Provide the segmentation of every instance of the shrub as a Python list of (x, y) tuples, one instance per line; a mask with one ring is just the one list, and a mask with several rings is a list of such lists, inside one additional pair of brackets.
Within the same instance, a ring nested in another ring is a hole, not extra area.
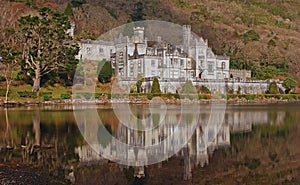
[(178, 94), (173, 94), (174, 98), (179, 99), (180, 99), (180, 95)]
[(206, 86), (202, 85), (200, 86), (196, 85), (195, 87), (197, 91), (197, 93), (206, 94), (211, 94), (211, 92)]
[(199, 94), (198, 97), (198, 99), (206, 99), (206, 96), (204, 95)]
[(43, 98), (44, 101), (49, 101), (49, 99), (50, 99), (48, 95), (44, 95)]
[(243, 35), (245, 42), (252, 41), (258, 41), (260, 38), (261, 37), (257, 34), (259, 33), (257, 33), (253, 30), (250, 30), (245, 33)]
[(43, 98), (44, 101), (49, 101), (52, 97), (52, 92), (41, 92), (40, 91), (39, 96)]
[(96, 98), (94, 99), (99, 99), (101, 95), (100, 93), (95, 93), (94, 97)]
[(46, 96), (52, 96), (52, 92), (40, 92), (39, 94), (41, 97)]
[(284, 100), (288, 100), (292, 98), (291, 97), (290, 95), (282, 95), (282, 97)]
[(130, 88), (130, 93), (137, 93), (137, 85), (136, 84), (132, 84)]
[(284, 89), (285, 87), (286, 89), (285, 93), (287, 94), (291, 92), (290, 91), (296, 87), (297, 87), (297, 81), (294, 79), (289, 77), (287, 78), (283, 81), (282, 87), (283, 85)]
[(272, 81), (269, 86), (268, 92), (270, 93), (268, 94), (278, 94), (279, 92), (277, 84), (275, 81)]
[(244, 95), (245, 99), (250, 100), (254, 100), (256, 97), (256, 95), (254, 94), (246, 94)]
[(71, 94), (67, 93), (62, 93), (61, 96), (62, 99), (70, 99), (71, 98)]
[(98, 67), (98, 81), (102, 83), (107, 83), (111, 81), (111, 78), (113, 74), (113, 70), (111, 65), (109, 61), (103, 60), (99, 62)]
[(160, 86), (158, 79), (158, 78), (155, 77), (153, 80), (151, 91), (151, 93), (161, 93)]
[(261, 163), (259, 159), (255, 159), (254, 157), (254, 159), (250, 159), (246, 157), (245, 160), (245, 161), (244, 165), (251, 170), (253, 170), (259, 167)]
[(273, 96), (275, 97), (275, 98), (279, 100), (281, 99), (282, 95), (278, 94), (277, 94)]
[(19, 91), (21, 92), (17, 92), (19, 96), (19, 97), (24, 98), (37, 98), (37, 93), (35, 92)]
[(234, 99), (238, 97), (238, 95), (236, 94), (227, 94), (227, 100), (232, 99)]
[(153, 94), (147, 94), (147, 98), (150, 100), (152, 100), (153, 96)]
[(238, 86), (237, 94), (241, 94), (241, 88), (242, 87)]

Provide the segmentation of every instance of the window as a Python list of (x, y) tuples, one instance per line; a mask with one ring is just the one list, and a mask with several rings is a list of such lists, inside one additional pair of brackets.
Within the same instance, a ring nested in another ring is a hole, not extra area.
[(91, 49), (92, 48), (88, 47), (87, 46), (86, 51), (88, 54), (91, 54)]
[(134, 67), (133, 62), (132, 60), (130, 63), (130, 68), (133, 68)]
[(213, 68), (213, 64), (211, 63), (209, 63), (208, 66), (208, 72), (210, 73), (214, 72)]
[(200, 60), (200, 67), (203, 68), (204, 62), (203, 60)]
[(222, 62), (221, 67), (223, 69), (225, 69), (225, 62)]
[(100, 54), (104, 52), (103, 48), (99, 48), (99, 52)]
[(155, 76), (156, 74), (155, 70), (152, 70), (151, 73), (152, 76)]
[(155, 67), (155, 60), (151, 60), (151, 66), (154, 67)]
[(185, 66), (184, 65), (184, 60), (182, 58), (180, 62), (181, 67)]
[(162, 61), (159, 61), (159, 67), (162, 67)]

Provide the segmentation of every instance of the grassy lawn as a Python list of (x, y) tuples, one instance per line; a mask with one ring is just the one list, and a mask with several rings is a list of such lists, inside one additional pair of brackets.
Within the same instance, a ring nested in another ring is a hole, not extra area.
[[(24, 84), (26, 85), (12, 86), (11, 87), (9, 93), (9, 101), (23, 102), (32, 101), (44, 101), (44, 97), (40, 96), (36, 98), (29, 98), (19, 97), (21, 96), (17, 93), (20, 92), (31, 92), (32, 90), (32, 86), (28, 84)], [(44, 93), (51, 92), (52, 94), (50, 99), (61, 99), (61, 94), (72, 94), (72, 86), (68, 87), (65, 87), (59, 84), (54, 84), (53, 86), (49, 86), (41, 87), (41, 89), (39, 93)], [(111, 85), (109, 84), (102, 84), (98, 83), (95, 89), (95, 93), (110, 93), (111, 91)], [(90, 92), (90, 88), (86, 89), (85, 88), (81, 86), (79, 91), (82, 92)], [(0, 84), (0, 88), (1, 90), (5, 90), (6, 88), (5, 84)], [(1, 95), (1, 92), (0, 94), (0, 101), (5, 99), (5, 96)]]
[[(44, 101), (44, 99), (43, 97), (31, 98), (24, 98), (19, 96), (18, 92), (31, 92), (32, 90), (32, 86), (27, 84), (26, 85), (14, 86), (11, 87), (9, 93), (9, 101), (25, 102), (28, 101)], [(60, 85), (53, 85), (55, 86), (42, 87), (40, 92), (52, 92), (52, 99), (60, 99), (62, 93), (71, 93), (72, 90), (71, 87), (67, 87), (67, 88)], [(5, 90), (5, 86), (1, 86), (0, 88)], [(0, 99), (4, 99), (5, 98), (4, 96), (0, 96)]]

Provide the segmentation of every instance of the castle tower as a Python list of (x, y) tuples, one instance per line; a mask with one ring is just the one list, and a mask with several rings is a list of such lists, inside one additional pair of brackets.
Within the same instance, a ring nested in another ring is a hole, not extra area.
[(136, 44), (145, 42), (144, 41), (144, 28), (142, 27), (135, 27), (134, 30), (134, 43)]
[(191, 26), (189, 25), (183, 25), (183, 45), (184, 53), (185, 51), (188, 55), (189, 57), (190, 53), (190, 44), (191, 30)]

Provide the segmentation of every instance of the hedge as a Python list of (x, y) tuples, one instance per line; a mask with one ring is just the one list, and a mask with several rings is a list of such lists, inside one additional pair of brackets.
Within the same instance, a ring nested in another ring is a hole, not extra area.
[(24, 91), (20, 91), (18, 92), (17, 92), (19, 96), (19, 97), (24, 98), (37, 98), (37, 92), (32, 92)]
[(298, 100), (296, 99), (300, 100), (300, 94), (244, 94), (240, 95), (236, 94), (227, 94), (227, 99), (231, 99), (240, 98), (238, 99), (244, 98), (248, 100), (260, 99), (264, 98), (269, 99), (274, 98), (278, 100), (288, 100), (293, 99)]

